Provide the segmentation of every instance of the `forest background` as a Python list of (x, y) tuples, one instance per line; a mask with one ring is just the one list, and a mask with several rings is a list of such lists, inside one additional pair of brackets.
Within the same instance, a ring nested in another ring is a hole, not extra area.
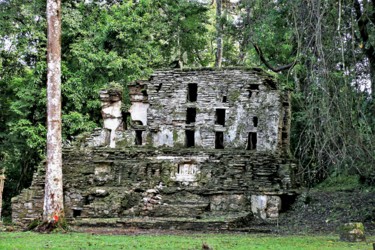
[[(112, 82), (124, 86), (124, 100), (126, 105), (127, 84), (135, 80), (147, 78), (154, 69), (168, 68), (175, 62), (181, 62), (185, 68), (224, 66), (260, 67), (276, 76), (281, 88), (292, 92), (292, 125), (291, 152), (299, 163), (297, 175), (300, 185), (309, 187), (334, 176), (355, 176), (368, 185), (375, 185), (375, 0), (224, 0), (208, 1), (179, 0), (97, 1), (65, 0), (62, 6), (62, 83), (63, 133), (64, 143), (68, 143), (79, 134), (100, 126), (100, 105), (97, 92)], [(46, 133), (46, 0), (0, 0), (0, 171), (4, 170), (7, 177), (4, 193), (5, 204), (2, 215), (9, 216), (11, 198), (30, 185), (33, 173), (45, 157)]]

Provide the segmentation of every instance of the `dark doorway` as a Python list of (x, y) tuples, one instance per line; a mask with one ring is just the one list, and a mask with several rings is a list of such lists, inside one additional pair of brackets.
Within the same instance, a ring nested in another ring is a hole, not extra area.
[(142, 145), (142, 131), (140, 130), (136, 130), (135, 133), (135, 145)]
[(195, 136), (194, 138), (195, 131), (193, 130), (185, 130), (185, 141), (186, 147), (194, 147), (195, 145)]
[(128, 116), (130, 119), (131, 115), (129, 112), (122, 112), (123, 122), (123, 129), (126, 130), (128, 129), (128, 124), (129, 126), (128, 121)]
[(196, 119), (196, 108), (187, 108), (186, 119), (186, 124), (195, 123)]
[(215, 132), (215, 149), (224, 149), (224, 137), (223, 132)]
[(257, 117), (253, 117), (253, 126), (256, 127), (258, 126), (258, 118)]
[(225, 126), (225, 109), (216, 109), (216, 124), (220, 125)]
[(249, 132), (248, 137), (247, 150), (255, 150), (257, 146), (257, 133), (255, 132)]
[(191, 83), (192, 84), (188, 84), (188, 91), (187, 100), (190, 102), (196, 102), (197, 100), (197, 84)]

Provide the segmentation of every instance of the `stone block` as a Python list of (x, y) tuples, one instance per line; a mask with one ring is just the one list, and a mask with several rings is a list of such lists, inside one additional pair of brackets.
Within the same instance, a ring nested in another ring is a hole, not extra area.
[(339, 228), (339, 232), (340, 238), (341, 241), (356, 242), (366, 241), (365, 233), (363, 224), (358, 222), (355, 222), (351, 223), (347, 223), (343, 225)]

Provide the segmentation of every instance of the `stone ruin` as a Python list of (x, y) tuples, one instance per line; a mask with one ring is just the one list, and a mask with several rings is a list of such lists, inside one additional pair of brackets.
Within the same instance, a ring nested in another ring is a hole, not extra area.
[[(290, 94), (280, 90), (272, 77), (258, 69), (233, 69), (216, 70), (210, 69), (157, 71), (146, 81), (136, 81), (128, 86), (131, 105), (127, 110), (122, 110), (121, 91), (113, 89), (100, 91), (104, 126), (63, 150), (64, 197), (66, 217), (73, 226), (134, 226), (142, 228), (195, 229), (227, 229), (255, 223), (272, 223), (276, 220), (288, 201), (295, 195), (293, 174), (296, 167), (289, 153), (290, 109)], [(40, 169), (35, 175), (31, 187), (12, 199), (12, 221), (23, 226), (42, 215), (44, 180), (44, 170)]]

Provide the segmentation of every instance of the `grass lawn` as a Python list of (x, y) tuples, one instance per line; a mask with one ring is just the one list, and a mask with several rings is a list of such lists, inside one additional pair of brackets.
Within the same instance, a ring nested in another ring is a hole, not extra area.
[(300, 250), (305, 249), (317, 250), (330, 249), (365, 249), (372, 250), (372, 242), (375, 242), (375, 236), (368, 237), (367, 243), (348, 243), (338, 241), (338, 235), (316, 236), (279, 236), (248, 234), (197, 234), (175, 235), (97, 235), (82, 233), (64, 233), (41, 234), (29, 232), (0, 233), (0, 249), (30, 249), (34, 250), (39, 249), (101, 249), (161, 249), (165, 250), (170, 249), (202, 249), (202, 242), (206, 243), (215, 250), (222, 249), (266, 249), (279, 250), (283, 249), (288, 250), (296, 249)]

